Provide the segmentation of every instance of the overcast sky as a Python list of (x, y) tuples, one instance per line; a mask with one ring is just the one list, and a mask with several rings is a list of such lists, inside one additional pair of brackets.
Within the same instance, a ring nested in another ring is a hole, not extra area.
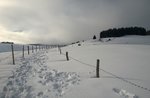
[(107, 29), (117, 27), (115, 28), (123, 27), (136, 26), (140, 26), (144, 27), (149, 30), (150, 28), (150, 0), (0, 0), (0, 41), (13, 41), (17, 43), (68, 43), (74, 41), (92, 38), (94, 34), (98, 35), (100, 31)]

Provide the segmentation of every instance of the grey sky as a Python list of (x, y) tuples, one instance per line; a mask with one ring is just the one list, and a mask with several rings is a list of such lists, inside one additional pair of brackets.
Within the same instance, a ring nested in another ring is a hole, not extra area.
[(70, 42), (85, 39), (91, 38), (95, 34), (99, 34), (100, 31), (111, 28), (116, 27), (116, 28), (120, 27), (139, 26), (145, 27), (146, 29), (150, 29), (150, 8), (149, 3), (150, 5), (150, 0), (0, 0), (0, 41), (8, 40), (21, 43), (57, 43)]

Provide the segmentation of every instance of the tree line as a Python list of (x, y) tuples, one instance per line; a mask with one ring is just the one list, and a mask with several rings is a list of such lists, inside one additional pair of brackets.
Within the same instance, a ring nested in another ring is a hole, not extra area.
[(117, 28), (119, 29), (116, 28), (105, 30), (101, 32), (100, 33), (100, 38), (115, 37), (119, 37), (127, 35), (142, 35), (142, 36), (146, 35), (150, 35), (150, 31), (146, 31), (146, 29), (142, 27), (127, 27), (125, 28)]

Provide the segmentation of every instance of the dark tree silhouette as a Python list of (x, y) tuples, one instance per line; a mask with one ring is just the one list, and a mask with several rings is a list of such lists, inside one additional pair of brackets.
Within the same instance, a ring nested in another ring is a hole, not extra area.
[(94, 41), (96, 38), (95, 34), (93, 37)]
[(125, 28), (120, 28), (116, 29), (116, 28), (105, 30), (101, 32), (100, 33), (100, 38), (114, 37), (119, 37), (127, 35), (147, 35), (146, 29), (142, 27), (129, 27)]
[(145, 33), (148, 35), (150, 35), (150, 30)]

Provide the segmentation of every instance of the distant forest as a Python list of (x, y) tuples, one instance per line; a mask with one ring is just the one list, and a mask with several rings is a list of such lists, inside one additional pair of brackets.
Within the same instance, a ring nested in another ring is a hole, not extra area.
[(119, 29), (116, 28), (105, 30), (101, 32), (100, 33), (100, 38), (115, 37), (119, 37), (127, 35), (142, 35), (142, 36), (146, 35), (150, 35), (150, 31), (146, 31), (146, 29), (142, 27), (127, 27), (125, 28), (117, 28)]

